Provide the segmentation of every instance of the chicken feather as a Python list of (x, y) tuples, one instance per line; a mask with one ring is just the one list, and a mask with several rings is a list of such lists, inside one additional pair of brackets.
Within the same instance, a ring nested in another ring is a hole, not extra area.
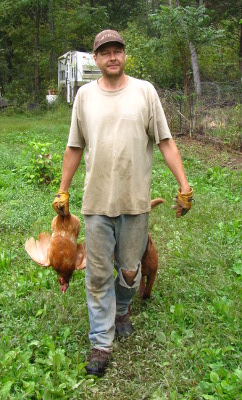
[[(52, 220), (51, 227), (53, 233), (44, 232), (39, 235), (37, 241), (32, 237), (25, 242), (25, 249), (33, 261), (42, 266), (46, 267), (51, 266), (57, 273), (62, 292), (66, 291), (69, 285), (69, 281), (75, 269), (80, 270), (86, 268), (86, 255), (85, 242), (77, 244), (77, 239), (81, 228), (80, 220), (72, 213), (67, 216), (62, 216), (58, 215)], [(146, 250), (141, 261), (142, 267), (142, 278), (140, 290), (140, 294), (145, 298), (149, 297), (158, 266), (158, 255), (153, 242), (149, 234), (149, 236)], [(165, 202), (162, 198), (158, 198), (151, 201), (151, 210), (158, 205)], [(144, 277), (147, 277), (147, 282), (145, 285)]]
[(57, 273), (62, 292), (66, 291), (69, 285), (69, 281), (75, 269), (83, 269), (86, 265), (85, 251), (81, 243), (77, 244), (77, 239), (81, 228), (80, 220), (74, 215), (70, 214), (67, 216), (62, 216), (58, 215), (52, 220), (51, 227), (53, 233), (44, 232), (39, 235), (37, 241), (32, 237), (25, 242), (25, 249), (26, 251), (33, 261), (42, 266), (46, 267), (51, 266)]

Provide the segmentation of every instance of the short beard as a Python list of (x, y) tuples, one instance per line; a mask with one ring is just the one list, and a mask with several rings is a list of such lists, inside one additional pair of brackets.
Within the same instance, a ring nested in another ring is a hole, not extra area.
[(105, 77), (110, 78), (108, 79), (112, 78), (115, 79), (121, 77), (123, 75), (124, 69), (125, 68), (119, 68), (121, 69), (117, 72), (115, 72), (113, 73), (106, 70), (102, 71), (102, 75)]

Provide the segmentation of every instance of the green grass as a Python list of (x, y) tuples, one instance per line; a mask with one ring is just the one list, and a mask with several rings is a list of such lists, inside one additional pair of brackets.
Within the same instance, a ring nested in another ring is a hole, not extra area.
[[(28, 184), (23, 173), (23, 167), (28, 167), (31, 154), (30, 142), (51, 143), (47, 152), (63, 157), (70, 125), (70, 110), (63, 107), (58, 110), (53, 109), (45, 113), (18, 115), (0, 115), (0, 300), (0, 399), (75, 399), (108, 400), (112, 399), (173, 400), (179, 399), (240, 400), (242, 390), (241, 347), (241, 284), (242, 280), (241, 245), (241, 171), (238, 167), (238, 155), (218, 151), (212, 147), (191, 141), (178, 140), (178, 146), (182, 155), (189, 180), (194, 189), (196, 204), (184, 218), (176, 220), (171, 209), (172, 199), (176, 193), (177, 184), (155, 148), (152, 184), (152, 198), (160, 196), (166, 198), (166, 203), (156, 208), (150, 215), (150, 231), (159, 252), (159, 270), (150, 301), (143, 302), (136, 296), (132, 306), (132, 319), (136, 332), (125, 342), (115, 342), (110, 368), (102, 380), (87, 376), (84, 368), (89, 349), (88, 333), (89, 327), (85, 295), (84, 279), (85, 271), (76, 271), (66, 294), (62, 296), (54, 270), (39, 267), (29, 259), (24, 249), (24, 242), (30, 236), (36, 237), (41, 231), (50, 230), (51, 221), (55, 214), (51, 206), (58, 183), (46, 185)], [(80, 211), (83, 190), (84, 168), (83, 162), (73, 181), (70, 191), (70, 211), (80, 217), (82, 224), (80, 239), (84, 239), (83, 221)], [(56, 159), (54, 167), (60, 170), (63, 161)]]

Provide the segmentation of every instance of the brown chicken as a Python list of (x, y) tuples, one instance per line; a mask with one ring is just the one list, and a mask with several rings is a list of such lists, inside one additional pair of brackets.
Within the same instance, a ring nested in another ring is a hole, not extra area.
[(157, 273), (158, 265), (158, 253), (155, 246), (150, 234), (148, 234), (148, 240), (146, 249), (141, 261), (141, 270), (142, 276), (139, 288), (139, 294), (143, 299), (147, 299), (150, 298), (151, 293), (154, 281)]
[(81, 228), (80, 220), (74, 215), (70, 214), (65, 217), (58, 215), (52, 220), (51, 229), (53, 233), (44, 232), (39, 235), (38, 240), (36, 240), (32, 237), (25, 242), (25, 249), (33, 261), (34, 261), (40, 265), (46, 267), (52, 266), (58, 274), (58, 279), (63, 293), (66, 291), (69, 285), (69, 281), (75, 269), (84, 269), (86, 265), (85, 247), (81, 244), (77, 244), (77, 239)]
[[(69, 282), (74, 271), (86, 268), (86, 256), (85, 243), (81, 244), (77, 244), (77, 239), (81, 228), (80, 220), (72, 213), (67, 216), (63, 216), (57, 215), (53, 220), (51, 225), (52, 235), (48, 232), (44, 232), (40, 234), (37, 241), (32, 237), (25, 242), (25, 249), (33, 261), (42, 266), (47, 267), (51, 266), (57, 273), (62, 292), (66, 292)], [(139, 290), (139, 294), (145, 299), (149, 298), (156, 275), (158, 267), (158, 254), (150, 234), (148, 234), (148, 240), (146, 249), (141, 261), (141, 267), (142, 277)], [(166, 201), (162, 199), (158, 198), (151, 201), (151, 209)]]
[[(158, 267), (158, 253), (150, 234), (148, 234), (148, 239), (147, 246), (142, 258), (141, 263), (141, 270), (142, 276), (139, 289), (139, 295), (144, 299), (150, 298), (151, 293), (154, 281), (157, 273)], [(161, 198), (151, 200), (151, 207), (152, 209), (158, 205), (165, 202), (165, 200)]]

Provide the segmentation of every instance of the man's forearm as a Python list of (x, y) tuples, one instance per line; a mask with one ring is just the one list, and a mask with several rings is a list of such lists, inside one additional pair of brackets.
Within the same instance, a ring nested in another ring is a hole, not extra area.
[(60, 190), (64, 191), (68, 191), (73, 177), (80, 163), (82, 157), (83, 151), (84, 150), (78, 147), (66, 147), (63, 163), (62, 177), (61, 181)]
[(165, 161), (167, 165), (173, 174), (179, 185), (182, 193), (187, 193), (190, 191), (190, 187), (187, 180), (184, 168), (180, 154), (178, 149), (173, 139), (165, 139), (160, 142), (159, 147), (160, 150), (163, 155)]

